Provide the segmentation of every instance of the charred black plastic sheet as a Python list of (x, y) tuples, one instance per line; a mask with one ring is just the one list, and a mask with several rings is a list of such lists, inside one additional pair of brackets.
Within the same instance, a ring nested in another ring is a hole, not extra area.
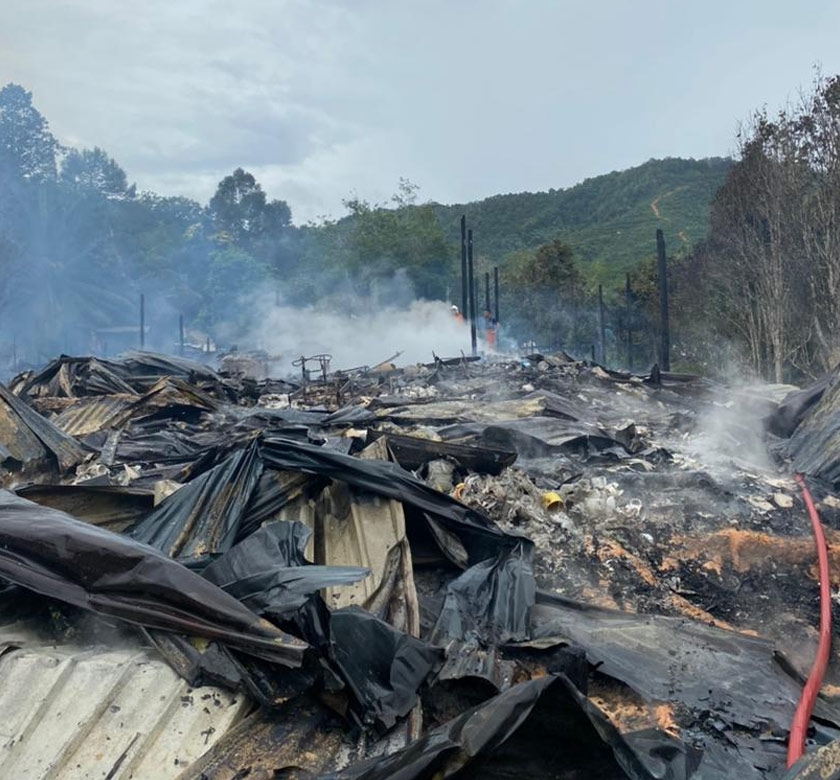
[[(565, 641), (581, 647), (599, 672), (625, 683), (650, 703), (667, 702), (695, 721), (685, 726), (705, 751), (697, 777), (706, 779), (726, 777), (763, 778), (765, 768), (784, 764), (784, 741), (766, 741), (752, 735), (764, 733), (784, 733), (794, 712), (802, 685), (776, 652), (772, 642), (680, 618), (619, 612), (589, 605), (539, 591), (531, 615), (531, 645), (544, 646), (550, 641)], [(840, 711), (823, 699), (818, 699), (812, 722), (827, 742), (840, 726)], [(705, 721), (713, 712), (715, 727), (709, 729)]]
[(466, 553), (466, 561), (452, 551), (452, 545), (440, 545), (457, 565), (472, 565), (497, 555), (501, 549), (511, 549), (518, 545), (531, 545), (530, 541), (522, 537), (506, 533), (494, 525), (486, 516), (435, 490), (396, 464), (383, 461), (359, 459), (325, 447), (320, 447), (288, 439), (268, 438), (261, 444), (261, 455), (266, 466), (277, 469), (294, 470), (331, 478), (379, 495), (399, 501), (422, 512), (438, 538), (437, 527), (442, 526), (445, 531), (457, 537)]
[(431, 642), (443, 644), (451, 640), (461, 641), (476, 637), (486, 644), (500, 644), (526, 640), (529, 634), (529, 613), (534, 604), (536, 587), (531, 563), (532, 547), (521, 545), (510, 551), (503, 551), (494, 559), (489, 559), (469, 568), (448, 585), (443, 606), (431, 635)]
[(786, 443), (785, 452), (793, 461), (793, 468), (798, 472), (822, 479), (833, 484), (840, 484), (840, 382), (834, 381), (826, 387), (820, 399), (809, 410)]
[(538, 416), (490, 424), (478, 423), (467, 423), (442, 429), (439, 433), (444, 439), (474, 437), (484, 445), (515, 450), (521, 458), (542, 457), (550, 456), (561, 452), (578, 455), (585, 458), (606, 452), (611, 453), (618, 457), (627, 457), (629, 453), (621, 435), (611, 433), (590, 422), (569, 420), (557, 417)]
[(3, 435), (16, 438), (0, 441), (6, 455), (5, 460), (11, 459), (21, 464), (37, 459), (40, 453), (39, 445), (54, 458), (60, 471), (67, 471), (84, 460), (87, 454), (84, 448), (72, 437), (62, 431), (35, 411), (0, 383), (0, 400), (5, 406), (4, 412), (9, 418), (6, 425), (3, 425)]
[(300, 666), (307, 645), (263, 620), (218, 587), (151, 547), (80, 521), (60, 511), (40, 506), (5, 491), (0, 491), (0, 577), (46, 596), (52, 597), (78, 607), (147, 627), (173, 631), (219, 640), (246, 653), (286, 666)]
[[(299, 522), (277, 521), (264, 526), (207, 567), (203, 575), (257, 613), (283, 625), (292, 625), (333, 664), (351, 696), (349, 712), (361, 728), (389, 729), (415, 705), (418, 689), (440, 660), (440, 652), (423, 642), (400, 631), (360, 608), (352, 607), (331, 612), (326, 609), (317, 591), (324, 587), (352, 583), (364, 578), (370, 571), (359, 567), (322, 566), (311, 564), (305, 559), (305, 548), (312, 532)], [(268, 692), (275, 682), (266, 676), (258, 685), (252, 668), (243, 674), (263, 703), (278, 697)], [(212, 667), (203, 671), (212, 675)]]
[(274, 619), (291, 619), (294, 612), (305, 604), (308, 596), (325, 587), (347, 584), (359, 581), (369, 574), (369, 569), (349, 566), (323, 566), (312, 564), (305, 559), (305, 549), (312, 532), (303, 523), (278, 521), (262, 527), (208, 566), (201, 575), (217, 585), (259, 615), (269, 614)]
[(831, 373), (817, 380), (806, 387), (789, 393), (782, 401), (767, 421), (768, 429), (776, 435), (787, 438), (791, 436), (811, 409), (820, 401), (826, 391), (836, 379), (836, 373)]
[(647, 733), (648, 741), (634, 748), (565, 676), (547, 676), (516, 685), (429, 732), (402, 750), (380, 758), (361, 762), (344, 770), (322, 776), (320, 780), (414, 780), (452, 778), (507, 778), (517, 776), (545, 780), (561, 777), (589, 777), (601, 780), (685, 780), (690, 777), (697, 760), (696, 754), (677, 740), (659, 732)]
[(200, 568), (214, 558), (230, 550), (236, 540), (244, 513), (262, 471), (262, 463), (259, 458), (256, 443), (231, 455), (225, 461), (199, 476), (163, 500), (153, 512), (130, 529), (128, 535), (140, 542), (150, 545), (187, 565)]
[(517, 457), (517, 453), (509, 449), (481, 446), (472, 446), (389, 433), (385, 437), (389, 450), (397, 462), (404, 468), (417, 471), (423, 464), (435, 459), (447, 459), (462, 467), (475, 472), (497, 475), (505, 468), (513, 464)]
[(330, 612), (329, 624), (332, 649), (331, 657), (352, 694), (351, 713), (361, 727), (375, 727), (381, 731), (393, 727), (397, 719), (407, 715), (416, 702), (418, 689), (440, 661), (440, 652), (419, 639), (407, 635), (359, 607), (354, 606)]

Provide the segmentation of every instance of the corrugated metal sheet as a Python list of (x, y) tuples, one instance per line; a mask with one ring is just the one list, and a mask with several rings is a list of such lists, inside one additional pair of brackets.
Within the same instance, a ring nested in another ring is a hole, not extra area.
[(15, 459), (22, 463), (35, 459), (40, 459), (40, 455), (32, 443), (33, 436), (54, 457), (60, 469), (66, 471), (84, 460), (87, 454), (83, 447), (76, 441), (32, 409), (23, 401), (12, 394), (0, 383), (0, 409), (4, 423), (0, 432), (2, 436), (0, 443)]
[(41, 505), (58, 509), (86, 522), (118, 532), (149, 514), (154, 506), (155, 496), (152, 490), (118, 486), (106, 486), (37, 484), (22, 487), (15, 490), (18, 495)]
[(251, 706), (246, 697), (211, 687), (191, 688), (154, 653), (138, 646), (115, 649), (87, 649), (75, 646), (39, 644), (30, 634), (13, 629), (7, 642), (1, 629), (0, 645), (23, 643), (21, 648), (7, 650), (0, 658), (0, 777), (26, 780), (166, 780), (177, 777), (231, 728)]
[(53, 419), (54, 424), (66, 433), (76, 436), (84, 436), (111, 427), (112, 422), (133, 402), (137, 400), (139, 396), (124, 394), (121, 395), (100, 396), (78, 400)]

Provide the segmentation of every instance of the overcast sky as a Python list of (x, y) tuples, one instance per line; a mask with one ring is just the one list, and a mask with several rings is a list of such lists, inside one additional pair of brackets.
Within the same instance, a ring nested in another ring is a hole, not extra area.
[(821, 0), (794, 3), (789, 0), (643, 0), (182, 0), (0, 0), (0, 85), (11, 80), (25, 86), (63, 144), (106, 148), (141, 188), (207, 200), (219, 179), (239, 165), (253, 172), (271, 197), (288, 200), (297, 224), (322, 215), (340, 216), (342, 199), (353, 193), (374, 201), (385, 201), (402, 175), (421, 186), (421, 197), (451, 204), (505, 192), (566, 187), (588, 177), (642, 163), (652, 157), (731, 154), (737, 121), (761, 104), (777, 107), (811, 81), (815, 62), (827, 73), (840, 72), (840, 3)]

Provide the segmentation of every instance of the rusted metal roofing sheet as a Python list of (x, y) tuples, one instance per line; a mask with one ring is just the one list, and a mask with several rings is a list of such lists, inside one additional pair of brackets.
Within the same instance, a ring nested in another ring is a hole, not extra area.
[(135, 395), (122, 394), (120, 395), (97, 396), (76, 401), (53, 419), (53, 423), (66, 433), (75, 436), (84, 436), (110, 427), (115, 420), (130, 404), (139, 398)]
[(0, 417), (4, 421), (0, 433), (0, 444), (12, 458), (24, 464), (32, 460), (40, 459), (38, 443), (54, 457), (60, 469), (66, 471), (81, 462), (87, 456), (84, 448), (75, 440), (32, 409), (0, 384)]
[[(44, 645), (34, 641), (0, 655), (0, 776), (24, 780), (166, 780), (177, 777), (243, 717), (251, 705), (247, 697), (211, 687), (191, 688), (152, 652), (138, 646), (115, 649), (85, 649), (70, 645)], [(21, 632), (14, 632), (13, 644), (20, 643)], [(5, 643), (0, 629), (0, 648)]]

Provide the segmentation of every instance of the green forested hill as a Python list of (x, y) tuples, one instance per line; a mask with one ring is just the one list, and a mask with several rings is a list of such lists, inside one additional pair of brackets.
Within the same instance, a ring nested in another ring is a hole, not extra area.
[(476, 254), (496, 262), (502, 262), (507, 255), (518, 250), (533, 248), (558, 238), (572, 246), (586, 276), (591, 282), (616, 282), (639, 261), (654, 252), (656, 228), (663, 228), (670, 255), (706, 236), (710, 201), (723, 182), (731, 163), (730, 159), (712, 158), (699, 160), (670, 158), (649, 161), (637, 167), (592, 178), (565, 190), (498, 195), (473, 203), (434, 207), (449, 242), (458, 242), (460, 214), (466, 213), (469, 227), (474, 229)]

